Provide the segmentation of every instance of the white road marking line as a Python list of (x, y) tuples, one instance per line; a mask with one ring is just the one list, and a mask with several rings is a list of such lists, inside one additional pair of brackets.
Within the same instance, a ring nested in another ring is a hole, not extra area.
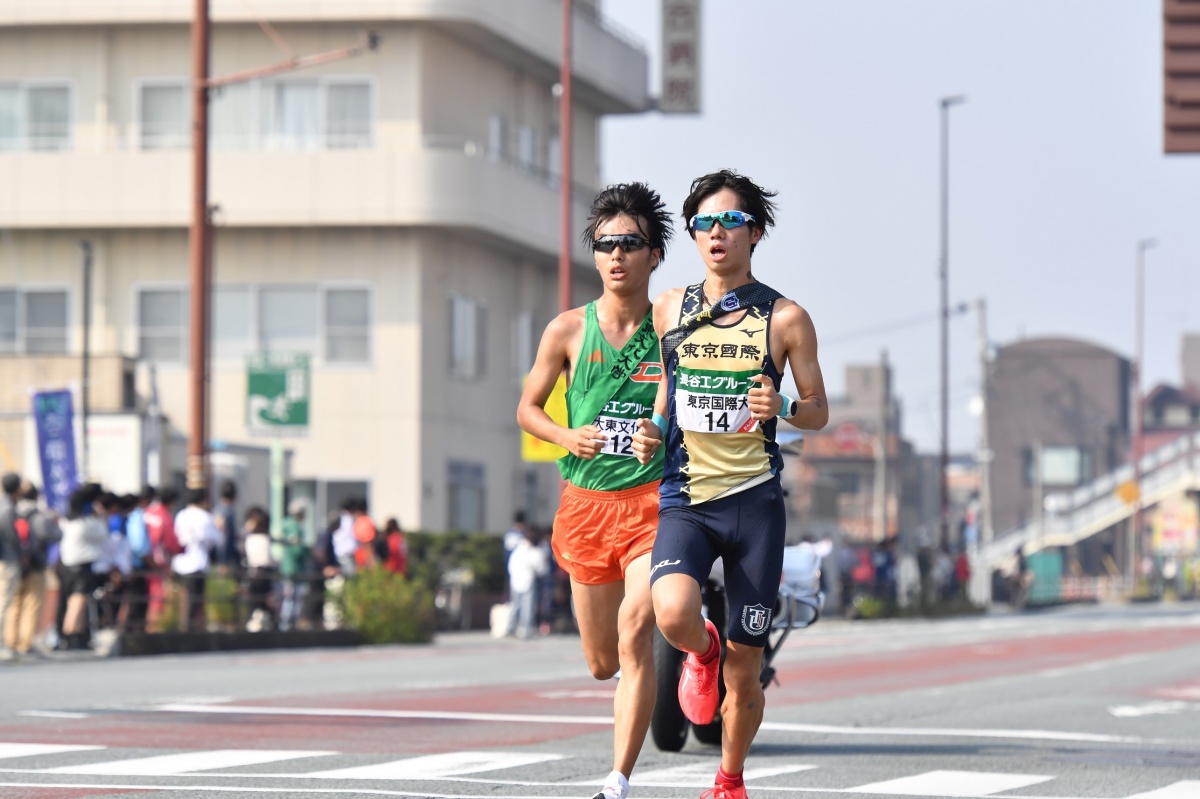
[[(60, 788), (65, 789), (229, 793), (247, 793), (305, 795), (363, 795), (405, 797), (420, 797), (426, 799), (481, 799), (482, 794), (454, 794), (366, 788), (281, 788), (238, 786), (80, 783), (0, 782), (0, 788)], [(821, 795), (851, 793), (844, 789), (810, 788), (783, 788), (756, 786), (756, 792), (767, 791)], [(576, 793), (564, 795), (526, 794), (487, 794), (487, 799), (579, 799)], [(1097, 797), (1067, 796), (1024, 796), (1010, 795), (1007, 799), (1098, 799)], [(1143, 794), (1126, 799), (1191, 799), (1192, 796)], [(571, 784), (528, 783), (529, 786), (565, 787)], [(679, 799), (674, 797), (639, 796), (638, 799)]]
[(609, 716), (571, 716), (519, 714), (454, 712), (447, 711), (391, 710), (275, 707), (271, 706), (212, 706), (173, 703), (144, 709), (150, 712), (245, 715), (265, 715), (286, 716), (380, 718), (477, 721), (493, 721), (511, 723), (543, 723), (613, 725), (613, 718)]
[[(613, 719), (607, 716), (573, 716), (406, 710), (387, 710), (258, 706), (217, 706), (182, 704), (168, 704), (144, 708), (145, 712), (314, 717), (387, 718), (463, 721), (493, 721), (511, 723), (552, 723), (586, 725), (612, 725)], [(845, 735), (909, 736), (918, 735), (944, 737), (989, 738), (1070, 741), (1101, 743), (1148, 743), (1150, 739), (1136, 737), (1040, 730), (900, 728), (816, 725), (764, 721), (760, 730)]]
[(208, 770), (258, 765), (280, 761), (308, 757), (337, 754), (331, 751), (295, 750), (208, 750), (95, 763), (38, 770), (38, 773), (121, 776), (166, 776), (186, 774)]
[(582, 690), (557, 690), (540, 692), (535, 695), (537, 698), (550, 699), (605, 699), (612, 700), (615, 694), (615, 690), (588, 689)]
[(1119, 718), (1141, 717), (1149, 715), (1168, 714), (1176, 714), (1192, 708), (1190, 703), (1178, 701), (1161, 701), (1146, 703), (1139, 705), (1111, 706), (1106, 709), (1112, 715)]
[(92, 751), (106, 749), (102, 746), (46, 744), (18, 743), (0, 743), (0, 758), (12, 758), (82, 751)]
[[(720, 760), (690, 763), (685, 765), (640, 773), (636, 771), (630, 783), (636, 786), (673, 787), (692, 787), (711, 788)], [(747, 768), (742, 775), (747, 781), (815, 769), (813, 765), (789, 765), (771, 767)], [(600, 777), (593, 784), (599, 786), (603, 784), (604, 777)]]
[(1004, 791), (1009, 791), (1052, 780), (1051, 776), (939, 770), (902, 778), (855, 787), (847, 790), (851, 793), (874, 793), (888, 795), (954, 797), (984, 797)]
[(1189, 780), (1177, 782), (1157, 790), (1126, 797), (1128, 799), (1194, 799), (1200, 795), (1200, 781)]
[(763, 722), (759, 730), (815, 733), (839, 735), (922, 736), (980, 738), (1075, 741), (1101, 743), (1147, 743), (1147, 739), (1137, 737), (1038, 730), (905, 728), (875, 727), (853, 727), (772, 722)]
[[(12, 782), (0, 784), (0, 788), (58, 788), (67, 789), (149, 791), (224, 793), (253, 793), (299, 795), (303, 794), (322, 795), (370, 795), (404, 797), (415, 797), (419, 799), (481, 799), (481, 794), (454, 794), (363, 788), (281, 788), (240, 786), (128, 784)], [(498, 795), (488, 795), (487, 799), (578, 799), (578, 795), (557, 796), (535, 795)], [(653, 797), (641, 797), (638, 799), (656, 799)]]
[(562, 755), (542, 753), (473, 752), (454, 752), (411, 758), (371, 765), (292, 775), (287, 776), (320, 779), (354, 779), (413, 780), (435, 779), (511, 768), (564, 759)]
[(89, 718), (91, 714), (76, 712), (36, 710), (28, 710), (26, 711), (18, 711), (17, 715), (30, 717), (58, 718), (63, 719), (82, 719)]

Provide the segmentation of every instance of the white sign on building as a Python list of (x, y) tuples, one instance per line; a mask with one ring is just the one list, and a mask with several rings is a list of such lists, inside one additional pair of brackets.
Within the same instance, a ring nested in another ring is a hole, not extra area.
[(662, 0), (662, 79), (658, 110), (664, 113), (677, 114), (694, 114), (700, 112), (700, 0)]

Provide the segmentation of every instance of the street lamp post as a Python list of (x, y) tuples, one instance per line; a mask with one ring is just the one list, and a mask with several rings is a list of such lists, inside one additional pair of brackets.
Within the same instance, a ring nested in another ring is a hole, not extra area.
[(1152, 237), (1138, 240), (1137, 247), (1135, 329), (1136, 352), (1135, 381), (1136, 400), (1135, 407), (1133, 460), (1135, 485), (1137, 490), (1130, 527), (1130, 535), (1127, 544), (1127, 574), (1131, 592), (1136, 581), (1136, 548), (1142, 537), (1142, 513), (1144, 505), (1142, 497), (1142, 459), (1144, 452), (1143, 422), (1144, 416), (1144, 337), (1145, 251), (1156, 246), (1157, 242)]
[(949, 544), (949, 496), (948, 477), (949, 455), (948, 428), (948, 324), (950, 314), (948, 296), (948, 267), (949, 153), (949, 111), (951, 107), (967, 102), (964, 95), (945, 97), (940, 100), (941, 120), (941, 176), (940, 239), (941, 247), (939, 276), (940, 280), (940, 495), (940, 542), (944, 546)]

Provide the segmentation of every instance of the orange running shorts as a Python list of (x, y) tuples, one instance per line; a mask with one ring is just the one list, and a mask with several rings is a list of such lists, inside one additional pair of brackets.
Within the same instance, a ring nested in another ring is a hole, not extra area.
[(659, 497), (659, 481), (620, 491), (597, 491), (578, 488), (568, 483), (564, 489), (553, 526), (552, 547), (559, 565), (577, 582), (592, 585), (603, 584), (623, 580), (627, 567), (637, 558), (652, 551), (658, 521)]

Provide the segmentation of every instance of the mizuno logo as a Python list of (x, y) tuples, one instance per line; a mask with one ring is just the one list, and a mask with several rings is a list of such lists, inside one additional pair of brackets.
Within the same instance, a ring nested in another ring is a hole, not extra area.
[(588, 356), (587, 362), (592, 363), (603, 363), (605, 359), (601, 350), (598, 348)]
[(652, 575), (660, 568), (670, 566), (679, 565), (681, 562), (681, 560), (663, 560), (657, 564), (652, 567), (650, 574)]
[(741, 330), (739, 331), (751, 338), (757, 333), (762, 332), (763, 328), (753, 330)]

